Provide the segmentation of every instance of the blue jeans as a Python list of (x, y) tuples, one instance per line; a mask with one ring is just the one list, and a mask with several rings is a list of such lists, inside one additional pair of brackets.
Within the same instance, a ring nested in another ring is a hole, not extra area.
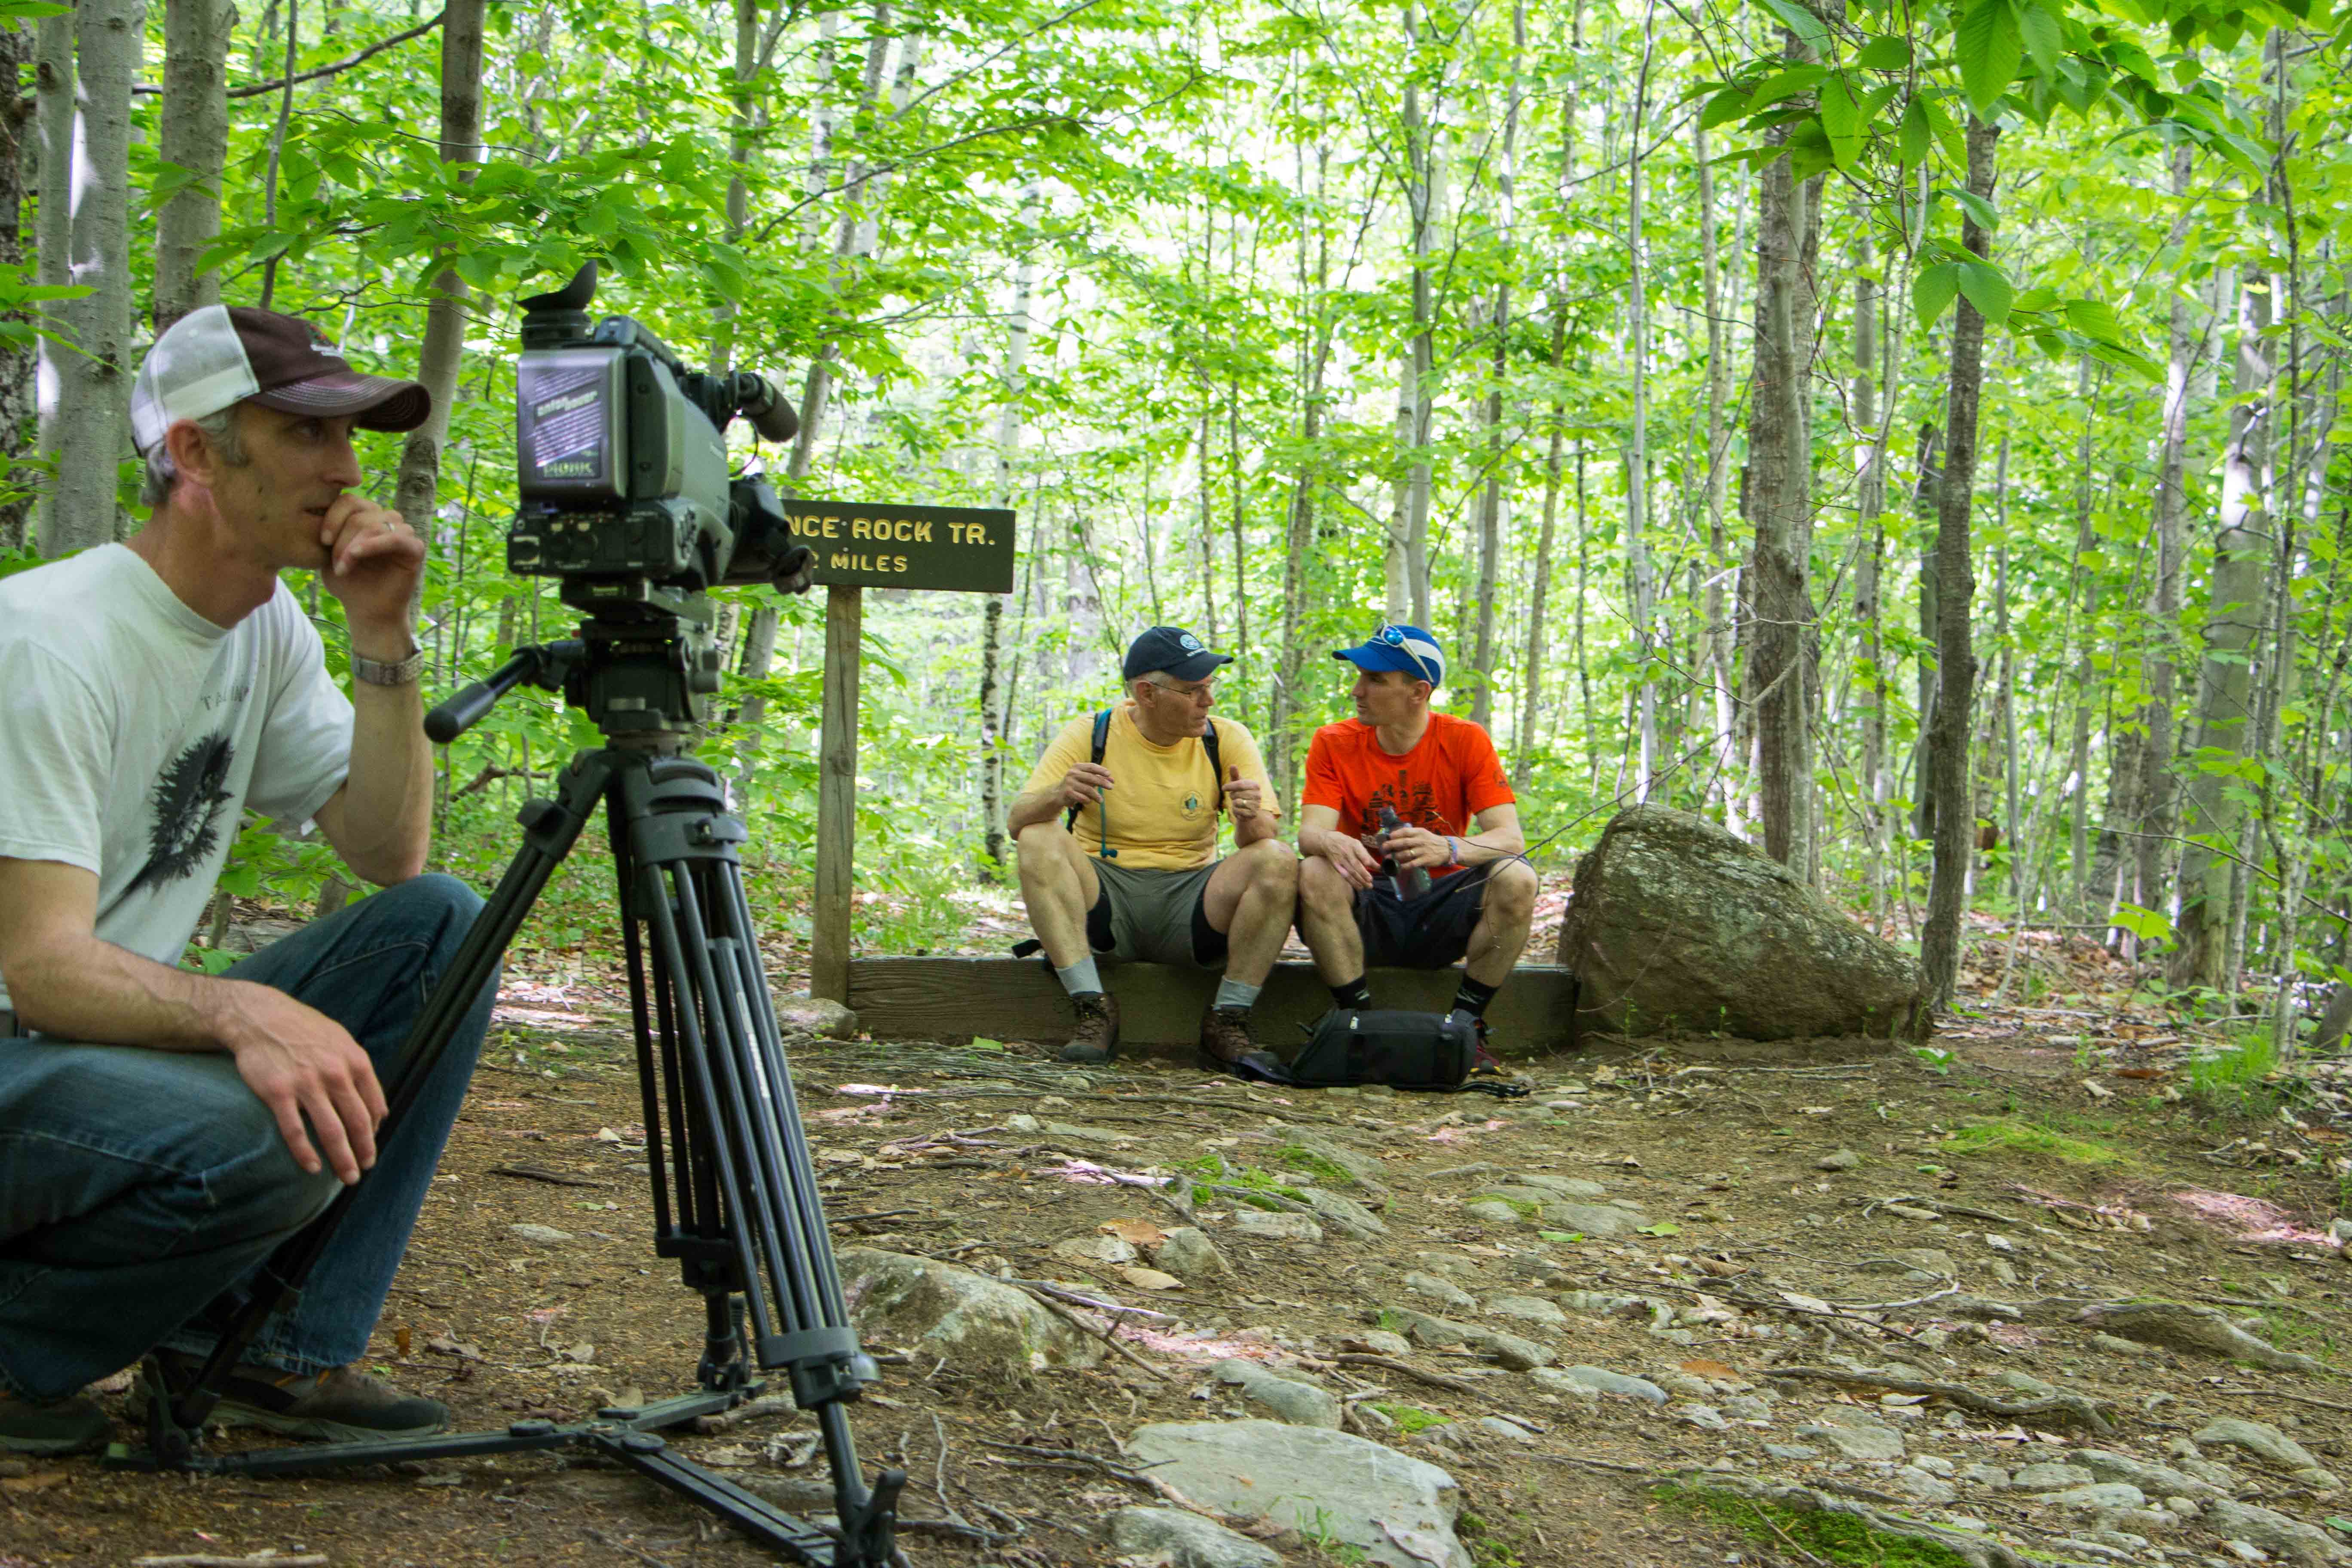
[[(156, 1344), (203, 1352), (215, 1340), (196, 1316), (325, 1208), (341, 1186), (331, 1172), (306, 1175), (287, 1150), (271, 1114), (244, 1084), (230, 1056), (66, 1042), (37, 1037), (0, 1041), (0, 1392), (47, 1402), (131, 1363)], [(246, 1359), (305, 1373), (361, 1360), (471, 1075), (495, 999), (496, 984), (487, 984), (406, 1119), (385, 1142), (296, 1305), (270, 1318)], [(341, 1023), (369, 1054), (389, 1099), (402, 1076), (406, 1033), (482, 905), (464, 882), (433, 873), (381, 891), (237, 963), (227, 975), (276, 987)]]

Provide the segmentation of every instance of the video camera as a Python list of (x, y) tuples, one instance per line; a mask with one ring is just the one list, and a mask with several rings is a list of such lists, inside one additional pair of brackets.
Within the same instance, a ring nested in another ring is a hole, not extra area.
[[(517, 378), (518, 510), (507, 545), (509, 572), (560, 578), (562, 602), (593, 617), (583, 629), (590, 655), (581, 689), (566, 691), (604, 731), (682, 731), (701, 721), (720, 679), (708, 589), (723, 584), (769, 584), (782, 592), (806, 592), (815, 559), (797, 542), (772, 489), (760, 478), (730, 478), (722, 428), (740, 416), (763, 438), (786, 443), (798, 432), (795, 413), (773, 383), (751, 372), (695, 373), (644, 325), (620, 315), (590, 324), (598, 268), (592, 259), (560, 290), (525, 298)], [(625, 660), (635, 661), (635, 679), (602, 679)], [(644, 656), (661, 651), (669, 679)]]

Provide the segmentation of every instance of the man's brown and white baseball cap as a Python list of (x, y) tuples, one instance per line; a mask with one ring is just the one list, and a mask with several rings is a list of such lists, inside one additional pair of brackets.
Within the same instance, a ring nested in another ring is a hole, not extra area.
[(417, 428), (431, 413), (430, 395), (420, 383), (364, 374), (325, 349), (311, 324), (301, 318), (251, 307), (207, 306), (194, 310), (163, 331), (144, 358), (131, 390), (133, 441), (142, 455), (155, 447), (173, 422), (207, 417), (244, 399), (283, 412), (352, 418), (360, 428), (399, 432)]

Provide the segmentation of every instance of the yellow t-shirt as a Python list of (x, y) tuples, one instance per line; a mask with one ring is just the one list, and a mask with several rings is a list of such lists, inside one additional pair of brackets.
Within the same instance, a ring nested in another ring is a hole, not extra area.
[[(1155, 745), (1143, 736), (1136, 723), (1132, 700), (1114, 710), (1102, 763), (1115, 782), (1106, 795), (1108, 837), (1103, 806), (1091, 802), (1081, 807), (1074, 830), (1086, 854), (1101, 855), (1107, 847), (1118, 866), (1135, 868), (1186, 870), (1212, 863), (1217, 856), (1219, 790), (1201, 737), (1185, 737), (1171, 746)], [(1089, 713), (1066, 724), (1043, 752), (1021, 794), (1050, 787), (1090, 757), (1094, 715)], [(1278, 816), (1280, 811), (1258, 747), (1249, 731), (1237, 721), (1214, 716), (1223, 765), (1261, 784), (1265, 811)]]

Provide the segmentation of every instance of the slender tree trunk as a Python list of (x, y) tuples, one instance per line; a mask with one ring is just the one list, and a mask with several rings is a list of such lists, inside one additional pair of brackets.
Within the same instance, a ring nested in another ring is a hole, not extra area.
[[(408, 434), (404, 445), (395, 493), (402, 516), (420, 536), (432, 538), (441, 465), (457, 389), (466, 327), (467, 287), (452, 268), (437, 273), (427, 310), (417, 377), (432, 398), (432, 411), (425, 424)], [(449, 0), (441, 30), (440, 157), (467, 182), (482, 156), (482, 71), (485, 0)]]
[(1643, 57), (1638, 79), (1628, 166), (1628, 311), (1633, 395), (1633, 418), (1626, 462), (1627, 486), (1626, 541), (1633, 584), (1633, 616), (1639, 669), (1637, 732), (1638, 769), (1633, 793), (1635, 804), (1646, 804), (1655, 775), (1658, 746), (1653, 639), (1655, 633), (1654, 587), (1647, 542), (1648, 419), (1646, 276), (1643, 265), (1643, 151), (1647, 92), (1654, 47), (1654, 5), (1644, 9)]
[(2268, 616), (2270, 551), (2265, 500), (2269, 487), (2273, 366), (2264, 336), (2271, 321), (2271, 285), (2266, 273), (2249, 267), (2242, 280), (2238, 340), (2238, 404), (2232, 412), (2206, 613), (2205, 637), (2193, 731), (2197, 751), (2186, 778), (2185, 844), (2179, 875), (2181, 908), (2176, 923), (2178, 944), (2167, 962), (2169, 977), (2177, 986), (2235, 990), (2227, 964), (2231, 879), (2246, 816), (2234, 773), (2251, 742), (2252, 660), (2257, 638)]
[[(982, 734), (980, 778), (985, 859), (982, 873), (991, 880), (1004, 861), (1008, 841), (1004, 825), (1003, 791), (1009, 703), (1000, 703), (1003, 596), (991, 594), (984, 608), (982, 681), (979, 696)], [(1024, 245), (1016, 268), (1008, 329), (996, 437), (995, 505), (1011, 507), (1023, 427), (1023, 399), (1025, 395), (1025, 364), (1031, 332), (1031, 303), (1034, 279), (1034, 246)], [(1038, 190), (1033, 184), (1023, 203), (1024, 234), (1033, 232), (1038, 212)]]
[(1712, 169), (1706, 128), (1694, 120), (1694, 152), (1707, 344), (1706, 376), (1706, 461), (1705, 485), (1707, 528), (1707, 568), (1702, 599), (1707, 668), (1711, 675), (1714, 744), (1710, 789), (1721, 802), (1727, 829), (1744, 837), (1744, 822), (1737, 777), (1738, 679), (1726, 579), (1738, 569), (1726, 533), (1729, 432), (1727, 416), (1729, 390), (1729, 366)]
[[(34, 57), (34, 30), (29, 21), (0, 21), (0, 265), (15, 272), (26, 261), (22, 221), (27, 168), (26, 142), (35, 121), (36, 99), (23, 95), (20, 78)], [(32, 477), (21, 466), (37, 452), (35, 359), (31, 344), (0, 338), (0, 552), (25, 547), (31, 515)], [(29, 317), (16, 312), (7, 319), (25, 325)]]
[(2077, 451), (2077, 499), (2076, 570), (2081, 605), (2082, 642), (2076, 666), (2071, 758), (2072, 784), (2070, 862), (2072, 891), (2069, 906), (2079, 919), (2088, 919), (2092, 884), (2089, 829), (2091, 711), (2096, 678), (2094, 659), (2101, 597), (2099, 574), (2088, 559), (2095, 545), (2093, 518), (2091, 462), (2094, 445), (2091, 361), (2086, 354), (2078, 361), (2077, 392), (2084, 409), (2084, 423)]
[[(1485, 404), (1488, 434), (1487, 476), (1481, 505), (1474, 666), (1478, 673), (1471, 716), (1474, 721), (1492, 731), (1496, 643), (1496, 619), (1505, 498), (1504, 384), (1507, 374), (1512, 304), (1507, 270), (1495, 288), (1492, 381)], [(1514, 66), (1508, 89), (1497, 184), (1501, 245), (1506, 257), (1514, 245), (1516, 156), (1521, 89), (1517, 62), (1525, 56), (1527, 37), (1525, 0), (1517, 0), (1513, 11)]]
[[(2149, 626), (2145, 680), (2148, 697), (2143, 711), (2146, 732), (2137, 798), (2140, 808), (2136, 858), (2136, 900), (2142, 908), (2158, 909), (2168, 898), (2167, 841), (2174, 831), (2175, 702), (2183, 559), (2186, 546), (2187, 506), (2185, 478), (2187, 416), (2191, 374), (2197, 355), (2189, 302), (2178, 289), (2170, 299), (2166, 391), (2161, 419), (2159, 472), (2155, 508), (2156, 566), (2148, 599)], [(2194, 163), (2193, 150), (2184, 142), (2171, 153), (2172, 195), (2184, 206), (2170, 242), (2177, 247), (2187, 233), (2186, 204)]]
[(1854, 252), (1855, 294), (1853, 335), (1852, 421), (1863, 442), (1857, 454), (1856, 504), (1858, 524), (1864, 534), (1856, 567), (1854, 616), (1864, 640), (1864, 691), (1861, 744), (1861, 795), (1869, 910), (1874, 921), (1882, 914), (1886, 828), (1885, 721), (1889, 694), (1880, 620), (1885, 498), (1885, 435), (1878, 410), (1878, 300), (1874, 276), (1876, 267), (1867, 211), (1857, 214)]
[[(1330, 258), (1328, 231), (1318, 223), (1315, 235), (1315, 262), (1310, 287), (1307, 266), (1307, 237), (1302, 231), (1298, 246), (1301, 320), (1312, 323), (1300, 343), (1300, 458), (1286, 528), (1280, 661), (1271, 712), (1272, 776), (1279, 782), (1285, 800), (1297, 802), (1300, 758), (1296, 730), (1307, 651), (1302, 632), (1312, 585), (1310, 555), (1315, 542), (1316, 492), (1325, 472), (1318, 444), (1322, 438), (1325, 380), (1333, 346), (1336, 318), (1326, 303)], [(1328, 182), (1328, 146), (1318, 144), (1316, 193), (1318, 208)], [(1298, 181), (1302, 201), (1306, 196), (1302, 154)]]
[(237, 16), (230, 0), (173, 0), (166, 5), (166, 43), (159, 151), (163, 162), (189, 171), (191, 177), (163, 206), (158, 216), (154, 263), (152, 327), (158, 334), (191, 310), (220, 300), (217, 271), (199, 272), (199, 258), (220, 231), (221, 186), (227, 145), (226, 59)]
[(117, 490), (121, 460), (129, 448), (129, 391), (135, 363), (131, 338), (131, 282), (128, 245), (128, 159), (131, 90), (140, 60), (145, 13), (142, 0), (81, 0), (72, 17), (75, 60), (73, 120), (62, 157), (50, 164), (67, 174), (57, 193), (71, 203), (68, 225), (69, 282), (93, 289), (89, 295), (67, 302), (61, 315), (80, 353), (58, 355), (55, 457), (58, 477), (41, 523), (41, 552), (53, 555), (112, 540), (120, 526)]
[(1766, 851), (1811, 884), (1816, 857), (1811, 834), (1811, 737), (1806, 704), (1811, 684), (1805, 666), (1811, 616), (1809, 574), (1811, 457), (1803, 407), (1805, 366), (1799, 355), (1799, 321), (1807, 293), (1801, 275), (1805, 198), (1783, 157), (1763, 171), (1757, 244), (1757, 331), (1749, 399), (1748, 468), (1742, 500), (1754, 531), (1754, 631), (1748, 676), (1756, 708), (1762, 826)]
[[(1982, 371), (1983, 319), (1964, 296), (1957, 304), (1945, 420), (1948, 456), (1941, 489), (1937, 542), (1938, 691), (1929, 750), (1928, 792), (1935, 806), (1934, 851), (1927, 917), (1922, 934), (1922, 967), (1933, 1006), (1948, 1010), (1952, 1005), (1959, 968), (1965, 890), (1975, 847), (1969, 781), (1969, 749), (1977, 668), (1970, 618), (1974, 583), (1969, 530)], [(1997, 127), (1972, 114), (1967, 130), (1968, 188), (1982, 204), (1990, 204), (1996, 182)], [(1971, 211), (1963, 218), (1962, 245), (1978, 259), (1990, 258), (1990, 237)]]
[[(1402, 525), (1408, 595), (1413, 625), (1431, 626), (1431, 566), (1428, 533), (1432, 483), (1431, 454), (1434, 394), (1434, 313), (1432, 276), (1441, 174), (1434, 136), (1422, 115), (1417, 78), (1409, 75), (1403, 95), (1402, 116), (1410, 174), (1408, 195), (1412, 248), (1408, 387), (1411, 420)], [(1408, 72), (1417, 70), (1420, 0), (1407, 0), (1403, 16)]]

